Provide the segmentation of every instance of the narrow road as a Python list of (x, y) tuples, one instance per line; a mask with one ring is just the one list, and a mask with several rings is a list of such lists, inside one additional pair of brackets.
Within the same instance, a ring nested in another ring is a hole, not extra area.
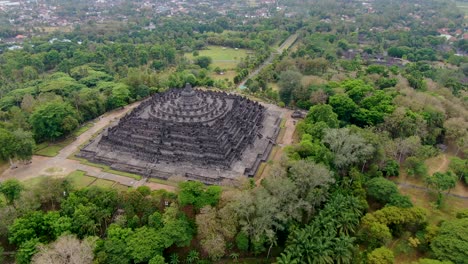
[[(68, 159), (72, 154), (78, 151), (80, 146), (88, 141), (92, 136), (136, 107), (142, 102), (140, 101), (127, 106), (124, 108), (107, 113), (95, 120), (93, 126), (85, 132), (79, 136), (70, 144), (61, 150), (57, 156), (53, 157), (33, 156), (31, 164), (19, 164), (17, 169), (7, 169), (0, 177), (0, 181), (11, 178), (15, 178), (19, 180), (26, 180), (43, 175), (50, 176), (60, 176), (67, 175), (76, 170), (86, 171), (87, 175), (102, 179), (114, 181), (123, 185), (137, 187), (146, 184), (146, 179), (138, 180), (102, 171), (100, 168), (82, 164), (79, 161)], [(147, 183), (154, 189), (165, 189), (169, 191), (174, 191), (175, 187), (167, 185)]]
[(240, 83), (239, 83), (237, 87), (240, 87), (245, 86), (246, 81), (254, 77), (264, 68), (272, 62), (274, 58), (280, 54), (285, 50), (289, 49), (289, 48), (297, 39), (298, 35), (297, 34), (293, 34), (287, 38), (276, 50), (275, 52), (272, 52), (270, 56), (258, 67), (253, 71)]

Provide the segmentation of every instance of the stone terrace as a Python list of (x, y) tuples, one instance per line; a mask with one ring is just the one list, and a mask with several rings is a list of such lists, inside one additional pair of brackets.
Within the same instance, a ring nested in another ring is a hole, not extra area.
[(139, 174), (144, 176), (165, 179), (175, 175), (195, 180), (199, 180), (207, 184), (219, 184), (223, 181), (230, 180), (242, 175), (253, 176), (261, 162), (266, 160), (274, 144), (279, 131), (280, 114), (252, 101), (239, 96), (220, 92), (195, 90), (188, 84), (185, 89), (173, 89), (167, 92), (156, 94), (124, 117), (116, 124), (107, 129), (80, 151), (79, 156), (94, 162), (106, 164), (115, 169)]

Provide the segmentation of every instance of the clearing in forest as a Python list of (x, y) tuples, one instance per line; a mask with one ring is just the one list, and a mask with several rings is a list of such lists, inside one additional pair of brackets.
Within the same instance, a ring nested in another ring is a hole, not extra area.
[[(206, 56), (211, 57), (213, 61), (211, 65), (212, 68), (219, 67), (222, 69), (234, 69), (242, 58), (246, 57), (249, 51), (250, 50), (244, 49), (237, 49), (228, 47), (216, 46), (207, 46), (206, 49), (198, 51), (200, 56)], [(186, 53), (185, 55), (188, 59), (192, 60), (195, 58), (192, 53)]]

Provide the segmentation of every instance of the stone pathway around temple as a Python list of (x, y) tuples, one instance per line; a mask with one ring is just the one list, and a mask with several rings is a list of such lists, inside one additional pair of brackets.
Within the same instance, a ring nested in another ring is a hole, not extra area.
[[(77, 152), (80, 146), (88, 141), (91, 137), (114, 121), (121, 117), (131, 110), (138, 106), (142, 102), (136, 102), (121, 109), (110, 112), (94, 120), (94, 125), (85, 132), (76, 138), (77, 139), (61, 150), (57, 156), (53, 157), (33, 156), (31, 164), (18, 164), (18, 168), (14, 169), (7, 169), (0, 177), (0, 181), (11, 178), (15, 178), (21, 180), (25, 180), (44, 175), (47, 176), (67, 175), (72, 172), (78, 170), (85, 171), (87, 175), (101, 179), (110, 180), (128, 186), (137, 187), (146, 184), (146, 179), (139, 180), (102, 171), (100, 168), (82, 164), (78, 161), (67, 158)], [(170, 191), (174, 191), (175, 187), (167, 185), (153, 183), (149, 184), (152, 189), (164, 189)]]
[[(282, 138), (277, 138), (277, 146), (279, 147), (275, 153), (270, 155), (269, 160), (273, 160), (275, 162), (279, 162), (283, 155), (283, 151), (285, 146), (290, 145), (294, 143), (294, 134), (296, 127), (297, 121), (291, 117), (293, 110), (290, 110), (283, 108), (276, 107), (282, 112), (282, 118), (285, 119), (284, 126), (285, 131)], [(254, 180), (258, 186), (264, 178), (268, 175), (272, 165), (267, 164), (259, 177)]]

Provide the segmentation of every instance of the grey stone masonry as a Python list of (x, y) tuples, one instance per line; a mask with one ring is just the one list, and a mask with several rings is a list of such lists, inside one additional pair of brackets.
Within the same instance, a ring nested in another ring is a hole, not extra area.
[(239, 96), (222, 92), (195, 90), (188, 83), (184, 89), (176, 89), (156, 94), (142, 103), (130, 113), (108, 128), (80, 151), (79, 156), (94, 162), (106, 164), (115, 169), (162, 179), (177, 175), (188, 179), (199, 180), (207, 184), (219, 184), (225, 180), (231, 180), (241, 175), (253, 176), (257, 170), (260, 162), (266, 160), (279, 132), (280, 113), (270, 110), (258, 103)]

